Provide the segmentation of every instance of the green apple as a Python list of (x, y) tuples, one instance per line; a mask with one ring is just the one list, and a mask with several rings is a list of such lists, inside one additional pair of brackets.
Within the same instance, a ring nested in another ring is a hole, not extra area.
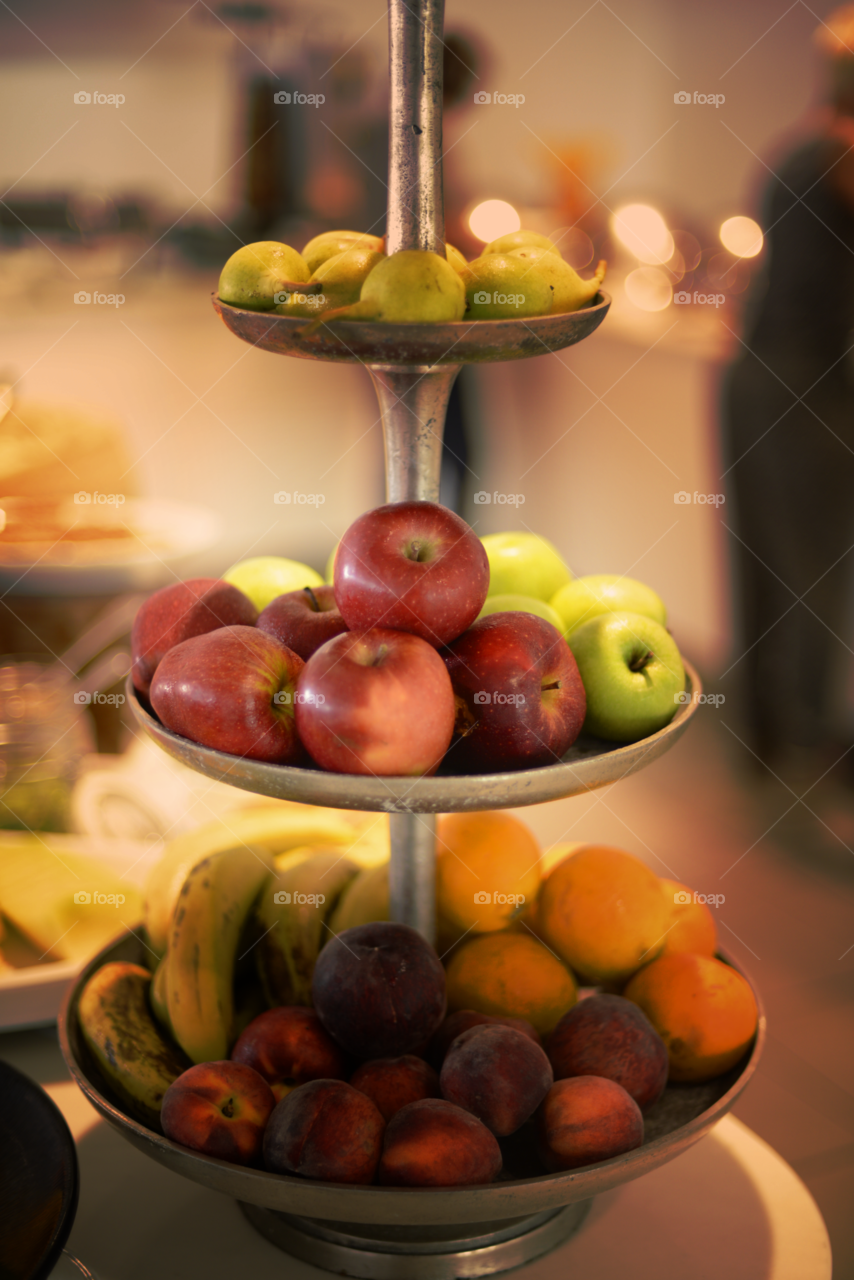
[(222, 301), (245, 309), (260, 310), (271, 310), (277, 303), (276, 294), (281, 292), (289, 282), (308, 282), (311, 273), (308, 266), (299, 253), (289, 246), (278, 242), (262, 241), (243, 246), (227, 260), (219, 279), (218, 296)]
[(651, 588), (634, 579), (618, 575), (600, 574), (578, 577), (561, 587), (549, 601), (562, 620), (562, 630), (567, 637), (581, 625), (604, 613), (617, 612), (631, 612), (647, 616), (664, 626), (667, 620), (667, 613), (663, 601)]
[(587, 707), (584, 730), (598, 737), (614, 741), (633, 742), (648, 736), (667, 725), (678, 710), (686, 676), (678, 649), (669, 632), (658, 622), (637, 612), (603, 613), (577, 629), (567, 639), (575, 657), (586, 693)]
[(259, 611), (264, 609), (271, 601), (280, 595), (295, 590), (323, 585), (324, 580), (315, 570), (304, 564), (283, 557), (264, 556), (251, 558), (237, 563), (222, 575), (224, 580), (236, 586), (248, 596)]
[(541, 536), (528, 532), (507, 532), (486, 535), (481, 539), (488, 556), (490, 571), (489, 595), (524, 595), (549, 602), (562, 586), (571, 580), (573, 575), (553, 544)]
[(552, 607), (543, 600), (528, 596), (516, 594), (502, 594), (488, 597), (478, 616), (478, 619), (500, 612), (507, 612), (518, 611), (530, 613), (544, 619), (553, 625), (559, 633), (563, 635), (563, 626), (560, 617)]
[(327, 584), (333, 584), (334, 580), (334, 570), (335, 560), (340, 543), (340, 539), (335, 545), (327, 561), (325, 572), (325, 580)]

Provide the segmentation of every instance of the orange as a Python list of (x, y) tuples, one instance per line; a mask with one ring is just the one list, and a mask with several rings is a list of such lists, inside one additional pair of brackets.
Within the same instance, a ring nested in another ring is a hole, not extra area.
[(488, 932), (505, 928), (522, 907), (536, 898), (541, 879), (540, 848), (530, 829), (510, 813), (496, 811), (444, 815), (439, 818), (436, 865), (436, 914), (459, 931)]
[(449, 1013), (461, 1009), (472, 1009), (479, 1012), (525, 1019), (542, 1035), (547, 1035), (577, 1000), (577, 985), (571, 972), (545, 947), (530, 935), (502, 932), (482, 935), (463, 945), (451, 958), (446, 973)]
[(575, 972), (595, 983), (609, 984), (622, 983), (644, 963), (655, 957), (663, 943), (671, 915), (657, 876), (642, 861), (627, 852), (604, 846), (588, 845), (580, 848), (552, 870), (542, 887), (538, 904), (537, 922), (539, 935)]
[(663, 877), (660, 882), (668, 907), (672, 912), (670, 925), (660, 954), (664, 955), (682, 952), (690, 952), (701, 955), (714, 956), (717, 946), (717, 932), (712, 913), (704, 902), (695, 900), (693, 892), (683, 884)]
[(733, 968), (716, 959), (690, 953), (679, 953), (660, 957), (639, 971), (626, 986), (623, 994), (643, 1010), (667, 1045), (670, 1062), (669, 1078), (674, 1081), (701, 1082), (719, 1075), (737, 1063), (750, 1045), (756, 1030), (758, 1014), (755, 998), (747, 981)]

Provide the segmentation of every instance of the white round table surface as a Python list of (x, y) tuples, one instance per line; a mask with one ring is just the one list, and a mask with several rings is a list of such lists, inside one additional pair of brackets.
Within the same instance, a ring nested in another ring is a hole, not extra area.
[[(577, 1235), (552, 1253), (512, 1273), (525, 1280), (831, 1280), (831, 1249), (823, 1220), (808, 1190), (783, 1159), (741, 1122), (730, 1115), (694, 1147), (664, 1167), (595, 1199), (589, 1216)], [(71, 1081), (44, 1086), (64, 1113), (77, 1141), (81, 1182), (79, 1209), (67, 1247), (99, 1280), (320, 1280), (331, 1275), (280, 1252), (253, 1232), (233, 1201), (167, 1171), (134, 1149), (100, 1119)], [(64, 1258), (54, 1272), (55, 1280), (80, 1280), (81, 1272)]]

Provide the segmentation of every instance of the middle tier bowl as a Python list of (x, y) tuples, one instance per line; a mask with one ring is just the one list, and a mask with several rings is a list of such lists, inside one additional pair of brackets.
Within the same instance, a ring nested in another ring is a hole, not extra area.
[(214, 294), (211, 301), (229, 331), (262, 350), (307, 359), (384, 366), (429, 366), (502, 361), (539, 356), (560, 350), (587, 338), (603, 320), (612, 302), (608, 294), (600, 291), (590, 306), (569, 313), (505, 320), (463, 321), (440, 324), (394, 324), (360, 321), (337, 321), (332, 325), (324, 325), (306, 337), (309, 320), (260, 311), (245, 310), (223, 302)]
[(209, 749), (169, 731), (144, 707), (128, 678), (126, 698), (140, 726), (172, 757), (211, 778), (254, 792), (277, 798), (346, 809), (432, 813), (505, 808), (532, 805), (590, 791), (616, 782), (655, 760), (678, 741), (699, 704), (702, 688), (698, 674), (688, 662), (684, 662), (687, 689), (672, 721), (661, 730), (637, 742), (625, 746), (582, 735), (557, 764), (512, 772), (462, 775), (442, 772), (432, 777), (387, 777), (333, 773), (317, 769), (265, 763)]

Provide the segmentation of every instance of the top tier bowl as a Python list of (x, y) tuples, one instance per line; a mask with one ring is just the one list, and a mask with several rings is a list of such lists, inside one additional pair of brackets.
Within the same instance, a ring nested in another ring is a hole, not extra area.
[(505, 361), (549, 354), (579, 342), (595, 331), (606, 315), (612, 299), (601, 291), (590, 306), (574, 312), (507, 320), (464, 321), (435, 324), (394, 324), (338, 320), (332, 325), (324, 324), (306, 337), (312, 321), (263, 311), (246, 310), (225, 303), (213, 294), (212, 303), (228, 329), (239, 338), (265, 351), (306, 359), (364, 364), (375, 367), (429, 367)]

